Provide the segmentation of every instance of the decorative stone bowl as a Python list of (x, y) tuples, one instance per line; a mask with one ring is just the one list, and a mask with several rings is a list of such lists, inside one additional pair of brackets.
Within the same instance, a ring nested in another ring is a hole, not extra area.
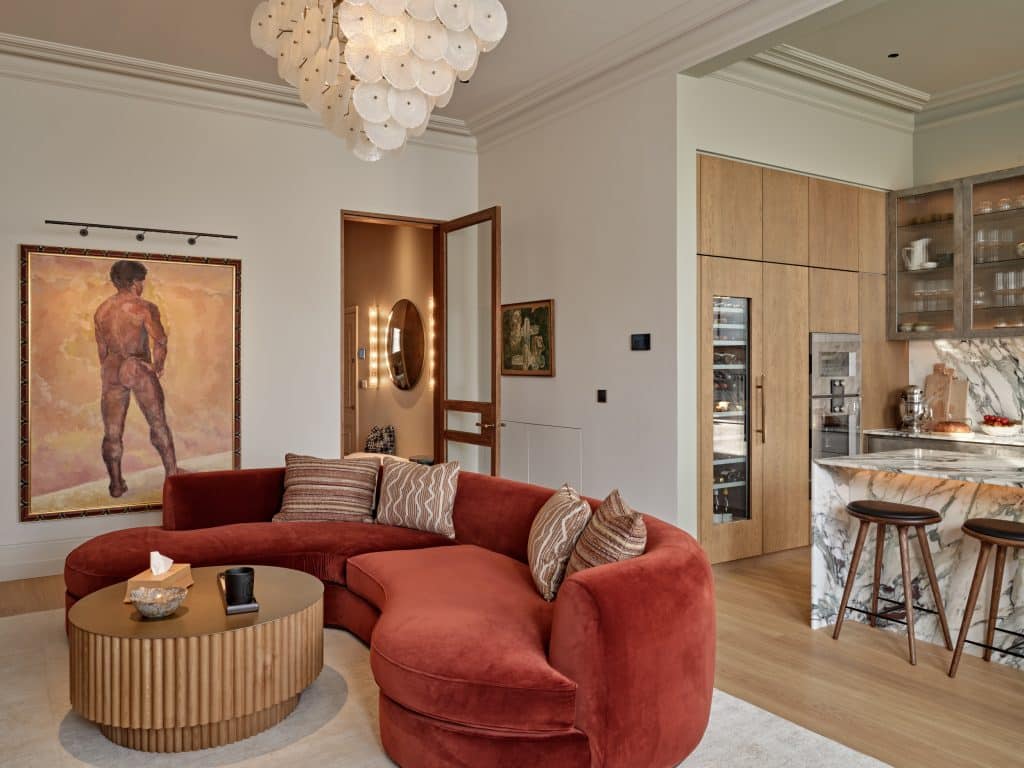
[(140, 587), (130, 591), (129, 598), (142, 616), (148, 619), (158, 619), (170, 616), (179, 608), (187, 595), (187, 589), (180, 587)]

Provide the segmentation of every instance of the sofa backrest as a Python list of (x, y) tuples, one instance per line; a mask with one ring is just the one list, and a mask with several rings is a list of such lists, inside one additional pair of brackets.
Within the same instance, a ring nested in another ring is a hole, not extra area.
[[(457, 542), (464, 544), (474, 544), (510, 556), (523, 562), (528, 560), (527, 549), (529, 534), (535, 516), (553, 493), (553, 489), (464, 471), (459, 473), (458, 486), (453, 515)], [(598, 502), (587, 499), (595, 509)]]

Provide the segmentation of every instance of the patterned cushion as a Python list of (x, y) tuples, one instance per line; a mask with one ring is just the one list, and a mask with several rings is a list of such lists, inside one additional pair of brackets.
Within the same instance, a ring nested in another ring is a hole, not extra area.
[(375, 459), (323, 459), (292, 454), (286, 454), (285, 488), (281, 510), (272, 518), (276, 522), (311, 521), (371, 522), (379, 471), (379, 461)]
[(396, 434), (395, 427), (391, 425), (381, 426), (375, 425), (370, 429), (365, 446), (365, 452), (372, 453), (394, 455), (396, 450)]
[(451, 462), (431, 467), (387, 458), (384, 463), (380, 501), (378, 506), (377, 523), (404, 527), (440, 534), (454, 540), (453, 509), (459, 472), (459, 462)]
[(550, 601), (554, 599), (565, 575), (566, 566), (576, 544), (591, 516), (591, 509), (588, 503), (580, 497), (579, 493), (566, 484), (546, 502), (536, 516), (531, 527), (528, 543), (528, 560), (535, 585), (544, 599)]
[(591, 567), (627, 560), (642, 554), (646, 550), (647, 530), (642, 515), (628, 507), (617, 488), (602, 503), (594, 513), (576, 545), (568, 564), (566, 576)]

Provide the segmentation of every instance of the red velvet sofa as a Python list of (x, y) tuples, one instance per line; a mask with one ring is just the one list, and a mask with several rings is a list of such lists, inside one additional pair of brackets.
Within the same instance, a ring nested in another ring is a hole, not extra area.
[(630, 561), (586, 570), (566, 579), (555, 601), (547, 604), (534, 588), (527, 562), (527, 540), (533, 518), (552, 492), (547, 489), (470, 473), (460, 474), (454, 512), (457, 541), (407, 529), (356, 523), (271, 523), (283, 497), (283, 468), (180, 475), (169, 478), (164, 488), (163, 526), (128, 529), (99, 536), (75, 549), (65, 561), (66, 604), (145, 569), (151, 549), (197, 566), (249, 562), (304, 570), (325, 582), (325, 624), (352, 632), (370, 646), (372, 669), (380, 690), (380, 726), (383, 748), (404, 768), (557, 766), (561, 768), (659, 768), (676, 765), (696, 747), (708, 723), (713, 683), (715, 635), (714, 593), (709, 563), (699, 545), (687, 533), (649, 516), (647, 553)]

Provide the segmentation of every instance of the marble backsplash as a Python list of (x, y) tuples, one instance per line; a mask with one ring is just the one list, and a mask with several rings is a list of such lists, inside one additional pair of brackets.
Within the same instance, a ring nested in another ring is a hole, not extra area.
[(969, 381), (967, 415), (977, 426), (985, 414), (995, 414), (1024, 419), (1024, 337), (993, 339), (916, 341), (910, 343), (910, 382), (923, 386), (926, 377), (938, 361), (955, 369), (959, 377)]

